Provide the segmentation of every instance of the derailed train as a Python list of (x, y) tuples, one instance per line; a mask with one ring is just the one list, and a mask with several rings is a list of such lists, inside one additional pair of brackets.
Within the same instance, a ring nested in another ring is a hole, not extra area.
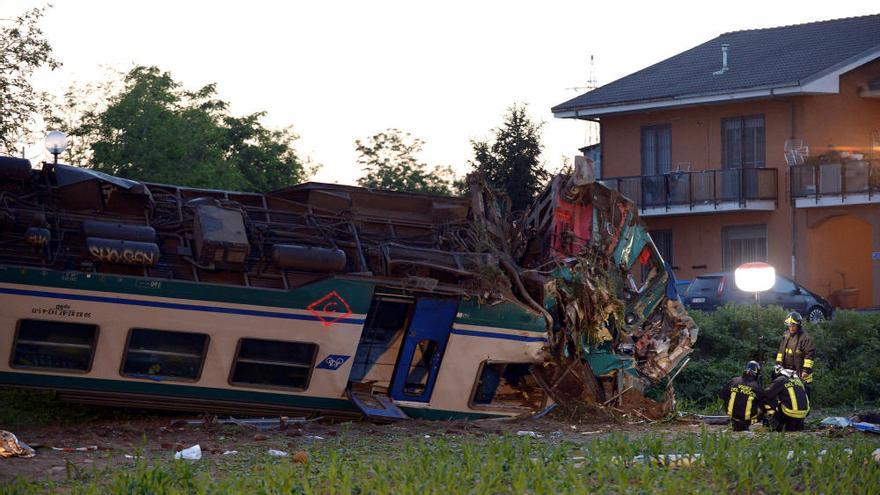
[(556, 176), (529, 211), (512, 220), (508, 201), (472, 175), (467, 198), (393, 192), (311, 182), (263, 194), (213, 190), (137, 182), (63, 164), (44, 164), (38, 171), (23, 160), (0, 157), (0, 385), (50, 389), (75, 401), (184, 410), (266, 414), (302, 411), (380, 417), (458, 418), (515, 415), (540, 411), (553, 402), (632, 411), (657, 417), (669, 407), (646, 399), (641, 393), (680, 368), (697, 338), (697, 329), (677, 298), (675, 283), (629, 200), (598, 183), (578, 179), (578, 174)]

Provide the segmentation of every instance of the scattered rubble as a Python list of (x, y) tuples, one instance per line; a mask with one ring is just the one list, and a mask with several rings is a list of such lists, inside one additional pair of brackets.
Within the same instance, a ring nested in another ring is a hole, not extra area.
[(23, 442), (19, 441), (17, 437), (12, 433), (4, 430), (0, 430), (0, 458), (17, 457), (22, 457), (26, 458), (35, 456), (35, 451), (29, 446)]
[(174, 459), (197, 460), (201, 459), (202, 455), (201, 445), (197, 444), (193, 446), (175, 453)]

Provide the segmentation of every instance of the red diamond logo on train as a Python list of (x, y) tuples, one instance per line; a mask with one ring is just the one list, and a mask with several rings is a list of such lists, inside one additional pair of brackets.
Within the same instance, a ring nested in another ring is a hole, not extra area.
[(306, 308), (319, 319), (324, 326), (330, 326), (336, 322), (351, 315), (352, 311), (347, 303), (336, 291), (332, 291), (320, 299), (316, 300)]

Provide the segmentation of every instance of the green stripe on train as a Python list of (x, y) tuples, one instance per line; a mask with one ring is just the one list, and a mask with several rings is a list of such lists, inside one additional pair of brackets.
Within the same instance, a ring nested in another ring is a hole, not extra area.
[[(168, 396), (247, 403), (266, 404), (285, 406), (296, 408), (358, 412), (356, 406), (348, 400), (296, 395), (276, 394), (263, 392), (210, 388), (171, 384), (75, 377), (9, 372), (0, 372), (0, 384), (31, 387), (88, 391), (149, 394), (157, 396)], [(475, 419), (500, 416), (491, 414), (402, 407), (411, 418), (447, 420), (462, 419)]]
[[(196, 301), (222, 302), (275, 308), (301, 309), (335, 291), (346, 301), (354, 314), (365, 314), (369, 311), (373, 290), (377, 284), (368, 280), (362, 281), (332, 277), (290, 290), (280, 290), (158, 279), (107, 274), (88, 274), (76, 271), (63, 272), (54, 270), (8, 266), (0, 266), (0, 282), (46, 287), (158, 297)], [(455, 323), (538, 332), (544, 332), (546, 327), (542, 316), (527, 310), (517, 304), (505, 301), (495, 305), (481, 304), (476, 297), (462, 298), (459, 308), (460, 316)]]

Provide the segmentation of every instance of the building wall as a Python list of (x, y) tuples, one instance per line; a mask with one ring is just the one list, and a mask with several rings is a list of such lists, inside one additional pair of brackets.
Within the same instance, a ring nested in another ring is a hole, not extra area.
[[(880, 307), (880, 261), (872, 261), (872, 252), (880, 252), (880, 202), (869, 205), (855, 205), (838, 207), (800, 208), (796, 210), (797, 278), (799, 282), (812, 284), (817, 293), (824, 295), (841, 288), (843, 281), (839, 273), (845, 273), (847, 285), (860, 289), (858, 307)], [(876, 60), (840, 77), (840, 93), (835, 95), (804, 96), (798, 99), (795, 112), (795, 132), (810, 148), (810, 156), (827, 155), (832, 151), (845, 151), (873, 155), (874, 160), (880, 160), (880, 149), (872, 150), (872, 131), (880, 132), (880, 98), (864, 98), (859, 96), (860, 89), (867, 87), (867, 81), (880, 77), (880, 60)]]
[[(765, 121), (765, 167), (778, 169), (778, 208), (771, 212), (741, 212), (645, 218), (650, 229), (671, 229), (675, 272), (679, 279), (690, 279), (703, 273), (722, 270), (722, 230), (724, 226), (766, 224), (768, 232), (768, 260), (781, 275), (793, 276), (800, 284), (821, 295), (828, 295), (829, 274), (838, 268), (858, 275), (848, 275), (848, 285), (863, 284), (860, 307), (880, 306), (880, 261), (863, 260), (856, 263), (854, 259), (864, 257), (866, 249), (880, 252), (880, 225), (837, 220), (820, 228), (815, 219), (808, 221), (805, 209), (793, 210), (790, 197), (788, 168), (783, 153), (784, 142), (791, 137), (804, 139), (813, 155), (827, 154), (831, 150), (870, 153), (872, 131), (880, 128), (880, 99), (861, 98), (858, 91), (867, 85), (867, 81), (880, 76), (880, 59), (841, 76), (840, 94), (792, 97), (693, 107), (625, 115), (602, 117), (603, 177), (641, 176), (640, 128), (648, 125), (667, 124), (671, 126), (673, 169), (707, 170), (721, 168), (721, 118), (763, 114)], [(859, 256), (851, 259), (847, 241), (825, 242), (810, 236), (840, 236), (856, 225), (862, 226), (852, 236), (843, 237), (859, 244)], [(880, 218), (880, 204), (876, 204), (856, 208), (864, 216)], [(870, 246), (863, 246), (867, 238), (872, 240)], [(840, 288), (839, 280), (831, 290)]]
[[(867, 153), (871, 152), (871, 134), (873, 130), (880, 130), (880, 98), (864, 98), (859, 96), (859, 89), (867, 87), (868, 80), (880, 78), (880, 59), (845, 74), (840, 78), (840, 93), (835, 95), (823, 95), (805, 96), (798, 98), (795, 114), (795, 131), (798, 138), (802, 138), (809, 147), (811, 155), (823, 155), (833, 150)], [(880, 149), (875, 152), (880, 157)]]
[(804, 252), (810, 255), (809, 270), (805, 270), (804, 280), (809, 287), (822, 296), (829, 297), (836, 291), (845, 287), (855, 288), (859, 289), (858, 307), (872, 307), (873, 283), (871, 269), (871, 262), (873, 224), (849, 212), (835, 211), (828, 217), (828, 209), (824, 209), (808, 212), (808, 220), (806, 234), (802, 238), (806, 248)]

